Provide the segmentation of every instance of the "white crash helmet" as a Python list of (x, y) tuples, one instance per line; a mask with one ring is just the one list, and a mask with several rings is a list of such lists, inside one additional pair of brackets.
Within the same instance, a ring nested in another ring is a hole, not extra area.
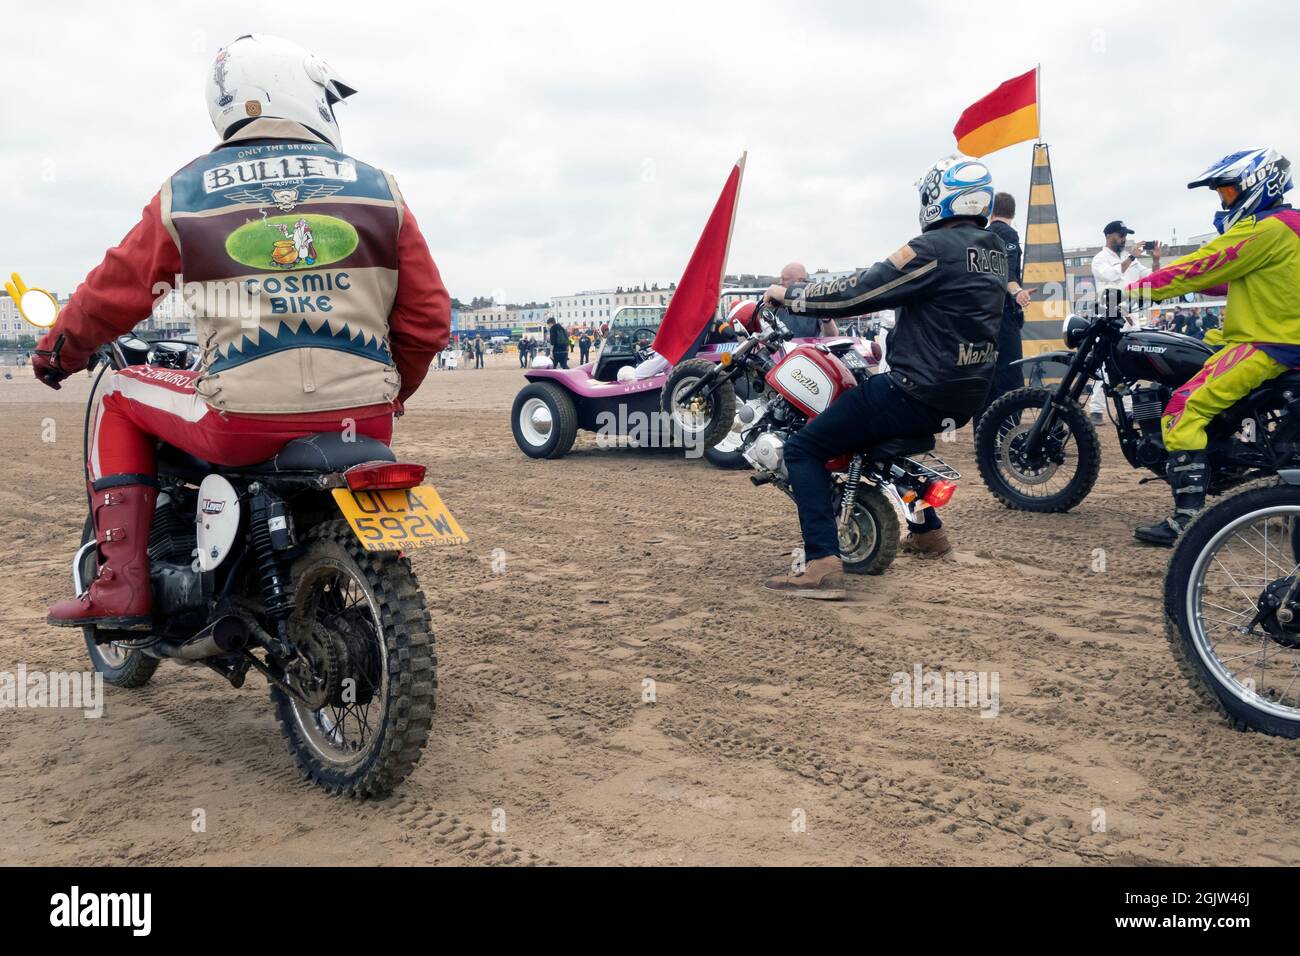
[(327, 62), (296, 44), (278, 37), (262, 34), (250, 34), (240, 37), (218, 52), (206, 84), (206, 99), (211, 119), (218, 135), (224, 140), (237, 124), (262, 116), (286, 119), (302, 124), (337, 148), (341, 148), (341, 139), (334, 111), (334, 104), (355, 93), (355, 89), (343, 83)]
[(994, 200), (992, 177), (988, 167), (978, 160), (962, 154), (953, 154), (937, 162), (916, 185), (920, 195), (919, 223), (923, 232), (933, 228), (950, 219), (961, 217), (974, 217), (982, 227), (986, 225)]

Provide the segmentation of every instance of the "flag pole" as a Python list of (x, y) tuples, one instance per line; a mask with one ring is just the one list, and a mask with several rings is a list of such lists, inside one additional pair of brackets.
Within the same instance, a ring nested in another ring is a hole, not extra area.
[[(1036, 160), (1038, 146), (1043, 143), (1042, 128), (1041, 65), (1041, 61), (1035, 64), (1035, 81), (1036, 85), (1035, 98), (1037, 117), (1038, 134), (1031, 152), (1031, 177), (1030, 194), (1032, 198), (1034, 164)], [(1029, 223), (1029, 201), (1026, 201), (1026, 230), (1024, 235), (1027, 239)]]
[(1035, 73), (1036, 90), (1035, 95), (1038, 124), (1038, 131), (1037, 142), (1043, 142), (1042, 131), (1043, 126), (1042, 121), (1041, 71), (1041, 62), (1036, 64)]
[(1024, 230), (1021, 234), (1022, 277), (1021, 286), (1025, 286), (1023, 273), (1024, 265), (1024, 258), (1030, 221), (1034, 182), (1034, 172), (1037, 153), (1039, 143), (1036, 141), (1031, 148), (1031, 174), (1028, 194), (1024, 203), (1025, 217), (1025, 225)]
[(726, 269), (732, 241), (736, 216), (747, 158), (747, 150), (745, 150), (737, 162), (740, 172), (738, 178), (735, 199), (733, 204), (732, 215), (722, 262), (722, 273), (719, 280), (719, 290), (725, 285)]

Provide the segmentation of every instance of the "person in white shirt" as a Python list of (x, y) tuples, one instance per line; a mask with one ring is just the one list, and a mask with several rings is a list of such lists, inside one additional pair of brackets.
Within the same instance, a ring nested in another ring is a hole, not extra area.
[[(1109, 289), (1122, 290), (1129, 284), (1150, 275), (1153, 269), (1146, 266), (1139, 257), (1144, 250), (1139, 243), (1129, 243), (1127, 236), (1135, 234), (1123, 221), (1115, 220), (1104, 226), (1105, 244), (1093, 259), (1092, 268), (1096, 298), (1098, 302), (1102, 301), (1104, 291)], [(1105, 415), (1105, 395), (1100, 378), (1094, 385), (1089, 403), (1089, 410), (1093, 424), (1103, 423)], [(1158, 241), (1149, 249), (1154, 269), (1159, 269), (1163, 246)], [(1137, 316), (1131, 313), (1126, 319), (1130, 328), (1139, 328)]]

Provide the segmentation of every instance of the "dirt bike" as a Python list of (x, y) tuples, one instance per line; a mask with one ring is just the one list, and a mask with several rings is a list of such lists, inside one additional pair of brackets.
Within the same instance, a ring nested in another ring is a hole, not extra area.
[[(740, 416), (739, 449), (755, 473), (750, 479), (755, 486), (771, 484), (793, 497), (783, 456), (786, 440), (874, 372), (851, 339), (783, 347), (793, 336), (766, 305), (758, 310), (765, 331), (752, 335), (737, 327), (744, 340), (718, 364), (695, 359), (675, 365), (662, 391), (662, 408), (684, 434), (696, 436), (705, 448), (715, 447)], [(899, 514), (919, 523), (924, 507), (941, 507), (949, 501), (961, 475), (933, 454), (934, 435), (898, 437), (825, 463), (832, 474), (841, 554), (846, 572), (881, 575), (894, 560), (899, 542)], [(736, 383), (744, 383), (751, 398), (736, 412)]]
[(1234, 727), (1292, 739), (1300, 737), (1300, 468), (1282, 469), (1277, 478), (1227, 497), (1198, 516), (1179, 539), (1168, 566), (1164, 587), (1166, 631), (1183, 673), (1207, 702), (1226, 715)]
[[(992, 494), (1009, 508), (1040, 513), (1067, 512), (1085, 500), (1098, 478), (1101, 458), (1100, 440), (1080, 401), (1093, 379), (1100, 377), (1123, 454), (1131, 466), (1154, 472), (1146, 481), (1164, 480), (1167, 457), (1160, 421), (1175, 390), (1195, 377), (1215, 350), (1204, 342), (1176, 333), (1157, 330), (1124, 331), (1124, 317), (1113, 304), (1101, 305), (1092, 317), (1070, 316), (1065, 325), (1066, 352), (1051, 352), (1015, 363), (1023, 367), (1048, 362), (1065, 366), (1065, 373), (1056, 388), (1020, 388), (997, 398), (981, 416), (975, 437), (977, 462), (982, 477)], [(1209, 494), (1218, 495), (1258, 476), (1274, 472), (1295, 458), (1300, 372), (1290, 372), (1266, 384), (1216, 418), (1207, 429), (1210, 476)]]
[[(269, 461), (246, 467), (215, 466), (164, 443), (157, 455), (159, 490), (148, 544), (153, 620), (147, 632), (82, 628), (90, 658), (107, 683), (128, 689), (145, 686), (163, 660), (207, 667), (239, 689), (251, 668), (268, 681), (275, 714), (293, 757), (304, 776), (331, 793), (360, 797), (385, 795), (413, 770), (427, 741), (435, 705), (436, 660), (429, 613), (405, 550), (426, 545), (465, 543), (464, 535), (434, 489), (422, 486), (425, 466), (397, 461), (386, 444), (361, 436), (323, 434), (291, 441)], [(144, 364), (181, 369), (193, 367), (198, 349), (176, 340), (155, 343), (125, 335), (96, 353), (102, 372)], [(88, 516), (72, 569), (75, 592), (83, 594), (100, 570), (94, 529)], [(99, 379), (87, 403), (86, 442)]]

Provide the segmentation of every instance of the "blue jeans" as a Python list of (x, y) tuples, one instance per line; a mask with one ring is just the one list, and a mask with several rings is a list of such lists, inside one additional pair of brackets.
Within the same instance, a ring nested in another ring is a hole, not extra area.
[[(837, 519), (834, 509), (831, 474), (824, 463), (845, 454), (865, 450), (890, 438), (937, 434), (943, 430), (945, 416), (909, 395), (886, 374), (873, 375), (853, 390), (845, 394), (786, 443), (784, 457), (797, 508), (804, 543), (805, 561), (839, 555)], [(913, 526), (913, 530), (937, 530), (942, 525), (934, 509), (926, 508), (924, 525)]]

